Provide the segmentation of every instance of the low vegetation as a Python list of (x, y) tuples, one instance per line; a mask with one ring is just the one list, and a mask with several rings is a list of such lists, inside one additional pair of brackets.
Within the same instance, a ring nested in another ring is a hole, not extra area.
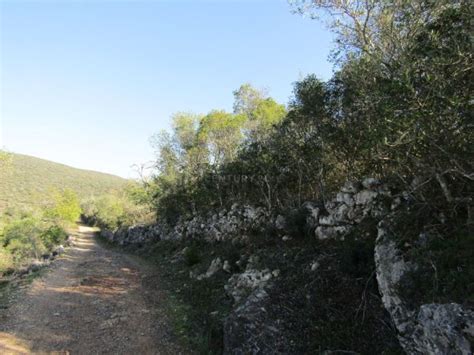
[(77, 196), (72, 190), (66, 190), (61, 193), (56, 191), (54, 201), (48, 209), (40, 211), (13, 214), (9, 213), (4, 214), (1, 219), (0, 240), (0, 252), (2, 255), (2, 261), (0, 267), (0, 276), (7, 274), (12, 273), (16, 270), (29, 264), (35, 260), (42, 260), (45, 255), (49, 255), (59, 245), (65, 243), (67, 236), (67, 228), (77, 221), (80, 216), (80, 208)]
[(8, 211), (41, 209), (46, 204), (51, 201), (55, 191), (60, 191), (67, 189), (74, 191), (80, 199), (107, 194), (112, 191), (119, 190), (125, 187), (127, 180), (112, 175), (96, 172), (78, 169), (30, 156), (0, 151), (0, 214)]
[(82, 209), (82, 217), (88, 224), (112, 230), (115, 230), (123, 226), (129, 226), (139, 224), (149, 224), (155, 221), (155, 215), (147, 199), (145, 189), (141, 187), (138, 183), (130, 182), (124, 189), (108, 194), (83, 200), (81, 205)]
[[(65, 243), (70, 229), (80, 220), (82, 213), (81, 201), (88, 198), (101, 201), (100, 209), (114, 223), (137, 223), (142, 217), (141, 212), (144, 208), (133, 209), (131, 201), (123, 197), (112, 203), (114, 196), (125, 195), (125, 189), (130, 192), (130, 196), (136, 196), (137, 192), (126, 180), (110, 175), (76, 169), (55, 163), (32, 157), (0, 151), (0, 277), (13, 274), (33, 263), (47, 259), (58, 246)], [(128, 216), (125, 221), (119, 220), (119, 216)], [(87, 202), (82, 202), (83, 206), (88, 207)]]

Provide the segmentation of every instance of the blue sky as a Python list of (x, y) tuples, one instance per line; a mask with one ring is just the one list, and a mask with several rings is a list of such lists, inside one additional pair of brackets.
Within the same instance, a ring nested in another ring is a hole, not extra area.
[(112, 173), (126, 177), (133, 176), (132, 165), (154, 159), (148, 138), (154, 133), (169, 127), (171, 113), (179, 111), (205, 113), (213, 109), (232, 109), (233, 91), (246, 82), (269, 90), (269, 94), (281, 103), (287, 103), (292, 91), (292, 83), (311, 72), (323, 79), (329, 79), (333, 65), (327, 61), (332, 45), (331, 35), (320, 23), (292, 14), (290, 6), (285, 0), (185, 1), (114, 1), (110, 0), (58, 1), (44, 1), (0, 0), (1, 75), (0, 80), (0, 146), (14, 152), (28, 154), (78, 167)]

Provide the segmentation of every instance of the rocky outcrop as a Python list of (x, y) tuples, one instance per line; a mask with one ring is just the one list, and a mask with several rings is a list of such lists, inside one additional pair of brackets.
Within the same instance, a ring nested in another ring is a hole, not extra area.
[(361, 183), (353, 182), (347, 182), (336, 196), (336, 197), (325, 204), (325, 214), (318, 213), (315, 232), (317, 238), (321, 240), (328, 239), (339, 239), (344, 240), (345, 236), (352, 230), (353, 226), (359, 224), (367, 217), (380, 218), (390, 210), (387, 204), (386, 198), (390, 198), (390, 191), (378, 179), (368, 178)]
[(202, 280), (214, 276), (217, 272), (221, 270), (221, 269), (224, 270), (224, 267), (220, 257), (218, 257), (213, 260), (212, 261), (207, 271), (204, 273), (196, 276), (193, 272), (190, 272), (190, 277), (194, 278), (198, 280)]
[(404, 277), (417, 270), (417, 265), (412, 262), (405, 261), (398, 247), (393, 233), (390, 229), (390, 223), (386, 220), (380, 222), (378, 226), (378, 234), (375, 249), (376, 275), (384, 306), (390, 314), (398, 331), (400, 343), (408, 354), (458, 354), (462, 355), (473, 354), (470, 342), (474, 337), (474, 312), (464, 309), (461, 305), (452, 303), (448, 304), (424, 304), (419, 307), (410, 306), (411, 302), (404, 297), (402, 283)]
[(413, 340), (417, 348), (428, 354), (460, 354), (465, 355), (472, 354), (472, 349), (469, 339), (474, 339), (474, 312), (464, 309), (458, 304), (451, 303), (449, 304), (426, 304), (421, 306), (418, 312), (416, 320), (416, 325), (413, 334)]
[(269, 317), (266, 311), (266, 302), (269, 296), (265, 289), (261, 288), (256, 288), (244, 302), (237, 307), (226, 319), (224, 323), (224, 354), (233, 354), (237, 355), (250, 354), (268, 354), (289, 353), (286, 338), (279, 327), (278, 323)]
[(244, 273), (235, 274), (229, 279), (225, 289), (229, 296), (237, 303), (246, 297), (256, 289), (263, 289), (264, 287), (273, 276), (272, 272), (269, 269), (261, 270), (250, 269), (243, 272)]

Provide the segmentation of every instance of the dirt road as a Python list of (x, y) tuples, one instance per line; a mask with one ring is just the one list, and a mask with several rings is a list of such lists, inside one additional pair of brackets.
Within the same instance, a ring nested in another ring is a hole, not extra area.
[(161, 302), (165, 296), (156, 288), (157, 278), (151, 271), (128, 256), (103, 248), (94, 239), (92, 229), (80, 225), (79, 231), (75, 233), (73, 246), (49, 267), (44, 276), (35, 280), (28, 288), (20, 292), (11, 306), (0, 315), (0, 354), (138, 354), (172, 354), (187, 353), (174, 341), (166, 315)]

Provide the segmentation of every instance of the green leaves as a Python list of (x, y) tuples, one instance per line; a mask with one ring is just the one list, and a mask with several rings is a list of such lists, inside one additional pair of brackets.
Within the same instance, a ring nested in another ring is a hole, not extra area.
[(45, 210), (45, 215), (46, 217), (54, 220), (58, 223), (64, 222), (67, 223), (72, 223), (77, 222), (81, 214), (81, 209), (80, 205), (79, 200), (76, 193), (70, 189), (66, 189), (62, 192), (55, 192), (53, 196), (53, 206)]

